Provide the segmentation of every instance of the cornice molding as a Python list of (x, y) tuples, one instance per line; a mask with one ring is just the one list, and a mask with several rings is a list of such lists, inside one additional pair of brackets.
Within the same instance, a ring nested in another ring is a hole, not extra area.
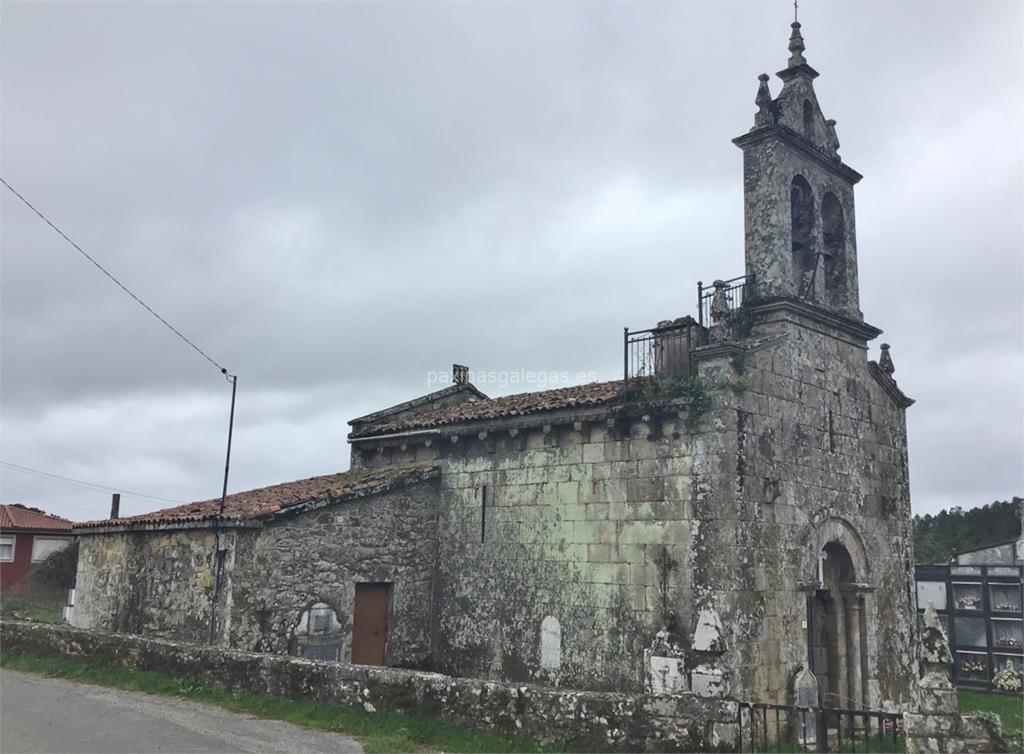
[(750, 304), (750, 310), (753, 315), (768, 314), (783, 311), (791, 312), (820, 324), (840, 331), (866, 343), (882, 334), (882, 330), (867, 323), (850, 318), (824, 308), (793, 297), (772, 297), (759, 300)]
[(863, 176), (840, 159), (832, 157), (811, 144), (799, 134), (788, 127), (778, 124), (757, 128), (732, 140), (742, 150), (773, 138), (782, 143), (853, 185), (859, 182)]
[(900, 409), (907, 409), (917, 401), (907, 396), (898, 386), (895, 380), (881, 368), (877, 362), (873, 361), (868, 361), (868, 370), (871, 375), (878, 383)]

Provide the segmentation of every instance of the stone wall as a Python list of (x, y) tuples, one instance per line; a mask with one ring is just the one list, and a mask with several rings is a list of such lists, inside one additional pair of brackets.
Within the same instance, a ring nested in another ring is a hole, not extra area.
[(6, 651), (74, 657), (108, 665), (169, 673), (277, 697), (311, 699), (346, 706), (358, 706), (370, 712), (389, 710), (427, 714), (472, 727), (527, 737), (546, 744), (578, 751), (734, 751), (737, 744), (737, 704), (729, 700), (702, 699), (691, 694), (655, 696), (565, 690), (455, 678), (438, 674), (311, 661), (277, 655), (260, 654), (47, 625), (0, 621), (0, 641)]
[[(620, 404), (493, 420), (381, 442), (370, 439), (352, 450), (363, 466), (439, 461), (443, 471), (436, 481), (222, 533), (228, 554), (216, 625), (218, 642), (246, 650), (296, 652), (293, 629), (303, 611), (320, 602), (334, 610), (344, 659), (349, 656), (354, 585), (362, 581), (393, 583), (388, 663), (481, 678), (606, 690), (686, 689), (697, 666), (716, 658), (734, 694), (748, 701), (793, 702), (793, 680), (808, 661), (808, 602), (819, 589), (819, 560), (827, 544), (848, 553), (851, 571), (829, 587), (842, 646), (830, 686), (820, 690), (840, 706), (902, 709), (908, 701), (914, 624), (910, 519), (904, 412), (868, 366), (863, 339), (806, 306), (765, 302), (754, 308), (757, 318), (752, 337), (700, 348), (694, 354), (702, 379), (699, 395), (635, 397)], [(214, 542), (212, 531), (200, 529), (84, 535), (75, 625), (205, 642), (209, 630)], [(692, 644), (699, 614), (705, 609), (718, 615), (723, 628), (712, 659)]]
[(342, 659), (349, 658), (355, 585), (360, 582), (384, 582), (392, 585), (386, 662), (396, 666), (419, 667), (429, 664), (434, 571), (436, 566), (436, 482), (426, 482), (396, 490), (261, 522), (247, 522), (242, 528), (221, 528), (219, 535), (226, 554), (215, 627), (211, 625), (217, 536), (211, 528), (95, 533), (81, 532), (74, 626), (204, 643), (213, 635), (219, 643), (245, 649), (284, 653), (297, 651), (293, 632), (302, 613), (316, 603), (327, 604), (335, 613)]
[(387, 664), (405, 667), (425, 667), (431, 655), (430, 628), (433, 600), (433, 580), (436, 563), (436, 526), (437, 482), (424, 482), (401, 489), (270, 521), (240, 539), (230, 569), (229, 616), (222, 630), (222, 641), (236, 648), (276, 652), (293, 652), (291, 633), (300, 614), (316, 602), (332, 607), (340, 623), (341, 659), (350, 657), (355, 584), (365, 581), (392, 584), (388, 629)]
[[(686, 407), (680, 416), (664, 417), (655, 433), (650, 423), (635, 419), (577, 429), (569, 425), (497, 439), (493, 452), (477, 443), (463, 449), (448, 449), (442, 478), (443, 512), (439, 529), (440, 564), (438, 589), (437, 660), (439, 668), (462, 675), (542, 681), (594, 688), (644, 690), (647, 677), (643, 654), (659, 630), (668, 627), (681, 641), (693, 618), (689, 562), (693, 529), (689, 502), (694, 438), (685, 430)], [(546, 618), (560, 633), (559, 656), (541, 656), (542, 625)], [(487, 501), (482, 531), (483, 495)]]
[(152, 637), (205, 639), (209, 637), (215, 561), (216, 536), (209, 530), (122, 532), (80, 537), (76, 592), (80, 597), (72, 618), (75, 626), (116, 632), (143, 633)]
[[(908, 699), (913, 618), (910, 515), (904, 411), (871, 375), (863, 342), (829, 321), (817, 321), (796, 308), (764, 307), (752, 338), (697, 350), (707, 405), (694, 410), (693, 396), (657, 405), (632, 405), (454, 427), (431, 436), (357, 445), (352, 452), (366, 465), (430, 460), (442, 464), (434, 667), (460, 675), (639, 691), (651, 683), (650, 649), (663, 629), (689, 671), (702, 659), (690, 646), (699, 611), (716, 609), (724, 626), (722, 667), (731, 672), (733, 693), (752, 701), (793, 702), (792, 680), (808, 661), (808, 600), (818, 588), (818, 558), (830, 541), (848, 551), (855, 567), (835, 597), (850, 644), (835, 704), (902, 709)], [(544, 622), (559, 630), (559, 657), (543, 657), (542, 640)]]
[(699, 596), (714, 602), (728, 634), (729, 653), (725, 664), (738, 670), (738, 688), (748, 689), (758, 701), (786, 702), (800, 667), (808, 662), (807, 641), (808, 600), (818, 589), (818, 559), (827, 543), (836, 543), (849, 553), (854, 569), (834, 598), (842, 614), (838, 631), (850, 634), (854, 655), (838, 658), (862, 669), (860, 683), (846, 684), (852, 670), (844, 667), (840, 706), (905, 708), (913, 679), (912, 652), (915, 615), (912, 570), (913, 561), (905, 419), (904, 411), (869, 373), (863, 342), (789, 310), (765, 308), (755, 332), (767, 343), (740, 356), (707, 360), (701, 367), (710, 380), (741, 385), (743, 389), (720, 391), (712, 418), (720, 425), (720, 452), (697, 467), (694, 512), (701, 522), (696, 548), (693, 581), (708, 591)]
[[(443, 463), (435, 628), (435, 668), (458, 675), (569, 685), (597, 689), (645, 690), (651, 672), (644, 656), (659, 631), (668, 627), (676, 643), (683, 641), (695, 618), (690, 582), (693, 526), (691, 465), (695, 450), (715, 430), (692, 431), (688, 403), (681, 399), (651, 415), (571, 412), (532, 427), (511, 428), (497, 424), (491, 432), (461, 431), (456, 442), (447, 437), (429, 446), (396, 447), (366, 454), (360, 463), (401, 464), (429, 458)], [(546, 656), (542, 648), (542, 625), (558, 634)]]

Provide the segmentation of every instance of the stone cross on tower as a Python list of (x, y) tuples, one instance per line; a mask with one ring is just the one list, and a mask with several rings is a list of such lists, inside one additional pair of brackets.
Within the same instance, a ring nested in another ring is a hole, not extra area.
[(853, 321), (862, 321), (858, 290), (853, 187), (862, 177), (839, 158), (835, 121), (824, 117), (812, 83), (819, 73), (807, 63), (800, 22), (793, 20), (788, 47), (790, 54), (786, 67), (776, 74), (784, 84), (777, 97), (772, 97), (766, 73), (759, 76), (754, 127), (733, 141), (744, 151), (744, 163), (746, 274), (754, 278), (760, 298), (787, 298), (827, 310)]

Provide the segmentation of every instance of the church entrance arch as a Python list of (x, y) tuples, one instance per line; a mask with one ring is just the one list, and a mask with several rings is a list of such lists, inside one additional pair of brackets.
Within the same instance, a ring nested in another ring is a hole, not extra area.
[(807, 600), (808, 628), (808, 664), (818, 683), (821, 705), (832, 708), (861, 709), (867, 707), (865, 695), (866, 656), (863, 594), (853, 558), (845, 545), (837, 541), (829, 541), (819, 550), (817, 565), (817, 587)]

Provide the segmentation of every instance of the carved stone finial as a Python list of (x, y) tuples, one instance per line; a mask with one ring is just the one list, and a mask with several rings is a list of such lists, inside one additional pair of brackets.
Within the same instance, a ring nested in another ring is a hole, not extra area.
[(836, 120), (832, 119), (828, 119), (825, 121), (828, 135), (828, 143), (830, 151), (834, 153), (839, 152), (840, 144), (836, 131)]
[(890, 353), (890, 345), (884, 342), (881, 346), (881, 354), (879, 360), (879, 367), (886, 375), (893, 376), (895, 369)]
[(458, 385), (466, 384), (469, 382), (468, 373), (468, 366), (457, 364), (453, 364), (452, 370), (453, 378), (453, 384)]
[(771, 93), (768, 84), (769, 76), (763, 73), (758, 77), (759, 83), (758, 91), (755, 99), (755, 103), (758, 107), (758, 111), (755, 117), (755, 127), (773, 125), (775, 121), (774, 115), (771, 108), (772, 102)]
[(919, 681), (919, 686), (934, 688), (947, 688), (951, 686), (948, 676), (948, 671), (952, 658), (947, 637), (932, 603), (928, 602), (923, 616), (920, 649), (921, 677)]
[(729, 302), (726, 293), (726, 286), (724, 282), (717, 279), (714, 283), (714, 291), (710, 307), (710, 315), (712, 323), (710, 329), (711, 340), (718, 341), (725, 340), (728, 336), (728, 319), (730, 312)]
[(788, 63), (789, 69), (807, 64), (802, 52), (805, 50), (803, 38), (800, 32), (801, 24), (795, 20), (791, 25), (792, 31), (788, 48), (791, 53)]
[(726, 284), (720, 280), (715, 280), (713, 284), (714, 292), (710, 308), (710, 313), (713, 320), (719, 320), (725, 318), (730, 312), (728, 300), (726, 294)]

